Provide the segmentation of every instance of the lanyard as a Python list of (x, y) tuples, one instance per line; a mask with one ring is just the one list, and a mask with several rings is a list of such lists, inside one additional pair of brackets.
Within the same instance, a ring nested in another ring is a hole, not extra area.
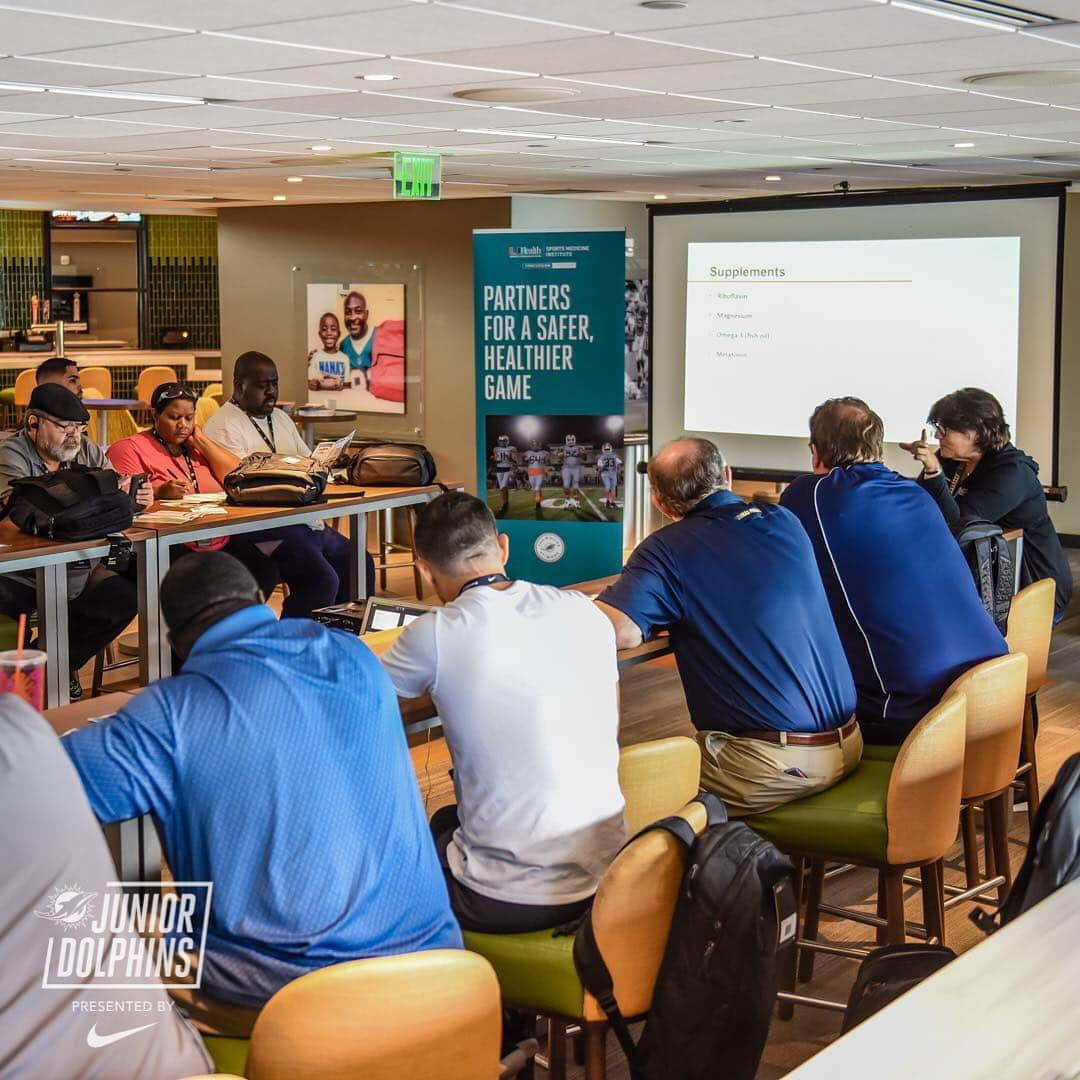
[(490, 585), (502, 582), (507, 582), (510, 580), (504, 573), (494, 573), (477, 577), (465, 583), (460, 589), (457, 595), (459, 597), (469, 590), (478, 587)]
[[(186, 474), (193, 486), (195, 493), (200, 493), (200, 487), (195, 466), (185, 443), (180, 445), (180, 453), (185, 462), (178, 462), (181, 466), (182, 471)], [(172, 452), (165, 441), (155, 428), (151, 430), (154, 437), (173, 457)]]
[(276, 453), (276, 439), (273, 432), (272, 413), (268, 414), (267, 418), (267, 423), (268, 433), (263, 431), (261, 427), (257, 424), (254, 417), (249, 413), (245, 413), (263, 441), (269, 448), (271, 452)]

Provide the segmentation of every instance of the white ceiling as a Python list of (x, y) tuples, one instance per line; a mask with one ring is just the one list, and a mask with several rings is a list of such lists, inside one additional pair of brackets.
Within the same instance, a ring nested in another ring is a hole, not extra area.
[[(0, 205), (143, 210), (263, 203), (283, 194), (289, 203), (376, 200), (390, 197), (386, 151), (418, 147), (444, 151), (445, 198), (573, 189), (626, 199), (680, 199), (827, 189), (845, 179), (856, 189), (1080, 178), (1080, 0), (1028, 0), (1036, 11), (1066, 24), (1021, 31), (953, 18), (898, 0), (689, 0), (681, 10), (648, 10), (636, 0), (338, 0), (305, 0), (303, 18), (291, 0), (32, 0), (34, 7), (0, 3)], [(483, 86), (570, 91), (564, 100), (515, 108), (470, 104), (451, 96), (458, 89)], [(1065, 76), (1056, 85), (972, 86), (962, 80), (980, 72), (1033, 70)], [(392, 82), (359, 81), (363, 74), (393, 74)]]

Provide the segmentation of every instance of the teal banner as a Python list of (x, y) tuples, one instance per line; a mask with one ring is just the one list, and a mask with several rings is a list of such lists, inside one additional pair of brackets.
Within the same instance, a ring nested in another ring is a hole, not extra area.
[(510, 574), (536, 582), (564, 585), (620, 572), (622, 557), (624, 485), (624, 399), (625, 235), (623, 230), (553, 231), (475, 230), (474, 253), (478, 487), (510, 540)]

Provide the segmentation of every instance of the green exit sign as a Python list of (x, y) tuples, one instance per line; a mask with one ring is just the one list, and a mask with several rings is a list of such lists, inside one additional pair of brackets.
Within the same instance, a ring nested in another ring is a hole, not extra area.
[(430, 200), (439, 200), (441, 196), (441, 155), (395, 152), (393, 164), (393, 193), (395, 199)]

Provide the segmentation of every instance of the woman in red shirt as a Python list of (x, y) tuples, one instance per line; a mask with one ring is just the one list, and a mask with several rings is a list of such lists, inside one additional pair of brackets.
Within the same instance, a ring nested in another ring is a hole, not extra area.
[[(146, 473), (156, 500), (176, 500), (190, 494), (222, 491), (223, 478), (239, 465), (240, 459), (205, 436), (195, 422), (196, 392), (189, 387), (174, 382), (160, 385), (150, 398), (154, 422), (147, 430), (120, 440), (109, 447), (106, 457), (121, 474)], [(244, 536), (214, 538), (184, 545), (192, 551), (225, 550), (238, 559), (252, 572), (265, 596), (269, 596), (280, 579), (276, 563)], [(185, 553), (173, 550), (172, 558)]]

